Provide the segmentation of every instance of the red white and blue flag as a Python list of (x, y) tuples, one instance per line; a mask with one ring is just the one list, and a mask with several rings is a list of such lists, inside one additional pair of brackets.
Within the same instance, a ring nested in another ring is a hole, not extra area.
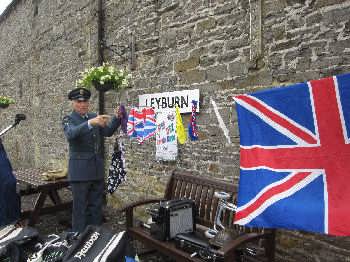
[(235, 216), (235, 224), (263, 227), (295, 229), (344, 236), (350, 236), (350, 78), (350, 74), (341, 75), (258, 92), (247, 95), (239, 95), (235, 97), (240, 133), (240, 175), (237, 212)]
[(136, 108), (131, 108), (128, 118), (127, 127), (127, 135), (131, 138), (136, 138), (137, 140), (140, 144), (144, 142), (146, 140), (155, 135), (156, 129), (156, 124), (155, 113), (153, 108), (144, 108), (140, 110)]

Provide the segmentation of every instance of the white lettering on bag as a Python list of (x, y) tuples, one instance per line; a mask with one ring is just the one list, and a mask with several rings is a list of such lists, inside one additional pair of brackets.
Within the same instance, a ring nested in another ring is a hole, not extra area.
[(100, 234), (101, 233), (95, 232), (91, 235), (91, 236), (89, 240), (87, 241), (83, 247), (74, 257), (79, 259), (81, 260), (84, 256), (85, 258), (86, 254), (93, 245), (95, 241), (99, 238)]

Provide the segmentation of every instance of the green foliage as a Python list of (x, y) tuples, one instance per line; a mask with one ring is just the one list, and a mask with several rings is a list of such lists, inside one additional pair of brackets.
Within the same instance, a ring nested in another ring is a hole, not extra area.
[(4, 96), (0, 96), (0, 105), (8, 105), (16, 103), (14, 102), (16, 101), (11, 98)]
[(94, 67), (87, 69), (83, 72), (81, 72), (81, 78), (77, 82), (77, 86), (84, 87), (90, 89), (96, 82), (102, 85), (108, 83), (112, 84), (113, 89), (118, 89), (128, 87), (131, 76), (127, 71), (122, 69), (118, 69), (111, 65), (104, 62), (102, 66)]

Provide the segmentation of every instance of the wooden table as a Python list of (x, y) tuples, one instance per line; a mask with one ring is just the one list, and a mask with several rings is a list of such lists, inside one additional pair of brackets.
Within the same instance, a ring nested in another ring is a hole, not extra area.
[[(37, 195), (35, 201), (33, 209), (29, 210), (22, 210), (21, 215), (22, 218), (28, 219), (28, 225), (32, 226), (36, 224), (39, 219), (39, 215), (55, 213), (62, 210), (71, 209), (72, 207), (72, 202), (71, 198), (67, 201), (63, 202), (59, 194), (59, 191), (68, 187), (69, 183), (66, 178), (52, 181), (47, 181), (43, 180), (41, 174), (45, 171), (40, 169), (19, 169), (14, 172), (16, 177), (19, 184), (21, 199), (25, 196), (32, 195)], [(48, 197), (51, 199), (52, 205), (45, 205), (45, 202)]]

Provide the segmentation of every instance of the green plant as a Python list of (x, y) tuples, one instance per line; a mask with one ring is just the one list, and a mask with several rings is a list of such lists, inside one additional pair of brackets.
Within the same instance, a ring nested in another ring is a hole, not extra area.
[(129, 85), (129, 80), (132, 76), (126, 70), (120, 69), (115, 68), (114, 66), (104, 62), (102, 66), (94, 67), (87, 69), (83, 72), (81, 72), (81, 78), (77, 82), (77, 86), (85, 87), (85, 88), (89, 89), (97, 84), (103, 85), (108, 84), (112, 85), (112, 89), (118, 89), (126, 87)]
[(0, 105), (7, 106), (11, 104), (14, 104), (15, 102), (16, 101), (11, 98), (4, 96), (0, 96)]

